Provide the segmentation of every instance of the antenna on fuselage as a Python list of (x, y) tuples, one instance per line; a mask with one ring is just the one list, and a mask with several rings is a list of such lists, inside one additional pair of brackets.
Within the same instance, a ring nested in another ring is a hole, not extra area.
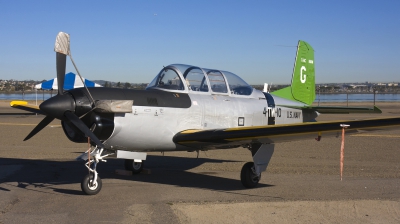
[(264, 87), (263, 92), (269, 93), (267, 92), (269, 92), (268, 89), (268, 83), (264, 83)]
[(263, 92), (268, 93), (270, 92), (272, 84), (271, 82), (271, 85), (268, 85), (268, 83), (264, 83), (264, 87)]

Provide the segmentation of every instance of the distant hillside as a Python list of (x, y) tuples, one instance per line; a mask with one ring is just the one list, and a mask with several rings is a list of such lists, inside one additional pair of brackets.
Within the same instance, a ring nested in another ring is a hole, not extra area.
[(109, 82), (110, 81), (100, 80), (91, 80), (94, 82), (103, 86), (104, 86), (105, 82)]

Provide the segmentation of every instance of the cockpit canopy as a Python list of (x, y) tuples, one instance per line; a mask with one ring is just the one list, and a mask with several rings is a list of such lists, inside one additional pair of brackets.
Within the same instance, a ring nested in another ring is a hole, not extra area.
[(172, 64), (162, 69), (159, 73), (148, 86), (146, 89), (160, 89), (178, 91), (187, 91), (191, 93), (201, 93), (210, 92), (216, 94), (239, 95), (251, 95), (253, 88), (238, 76), (230, 72), (213, 69), (206, 69), (190, 65), (176, 64)]

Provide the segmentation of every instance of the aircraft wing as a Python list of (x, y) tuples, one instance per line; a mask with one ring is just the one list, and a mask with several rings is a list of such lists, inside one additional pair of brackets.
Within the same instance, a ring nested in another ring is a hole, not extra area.
[(374, 106), (373, 108), (353, 107), (344, 107), (324, 106), (297, 106), (283, 105), (279, 105), (277, 106), (281, 106), (289, 108), (305, 110), (311, 110), (316, 111), (322, 114), (340, 114), (359, 113), (382, 113), (382, 112), (378, 107)]
[(10, 104), (11, 107), (27, 111), (34, 113), (42, 114), (45, 115), (40, 109), (38, 105), (30, 105), (25, 101), (11, 101)]
[(236, 147), (252, 143), (276, 143), (311, 138), (315, 138), (321, 136), (341, 136), (341, 124), (351, 125), (346, 129), (346, 133), (353, 133), (362, 132), (370, 130), (375, 130), (386, 129), (392, 127), (396, 128), (400, 127), (400, 117), (395, 118), (387, 118), (360, 120), (335, 121), (325, 122), (313, 122), (293, 124), (244, 127), (220, 129), (202, 130), (186, 130), (178, 133), (174, 136), (173, 141), (178, 144), (190, 147), (202, 149), (208, 149), (229, 148)]

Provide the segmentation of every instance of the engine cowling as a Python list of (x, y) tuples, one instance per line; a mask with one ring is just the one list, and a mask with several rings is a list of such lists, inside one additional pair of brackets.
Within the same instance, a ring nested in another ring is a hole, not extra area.
[[(68, 91), (73, 98), (75, 102), (75, 114), (80, 117), (83, 122), (86, 126), (90, 128), (93, 133), (102, 141), (106, 140), (110, 137), (113, 132), (114, 128), (114, 113), (99, 113), (92, 110), (92, 104), (89, 99), (85, 93), (85, 89), (75, 89), (72, 91)], [(62, 120), (61, 122), (63, 130), (68, 139), (74, 142), (81, 143), (87, 142), (87, 138), (84, 133), (77, 128), (67, 120)]]

